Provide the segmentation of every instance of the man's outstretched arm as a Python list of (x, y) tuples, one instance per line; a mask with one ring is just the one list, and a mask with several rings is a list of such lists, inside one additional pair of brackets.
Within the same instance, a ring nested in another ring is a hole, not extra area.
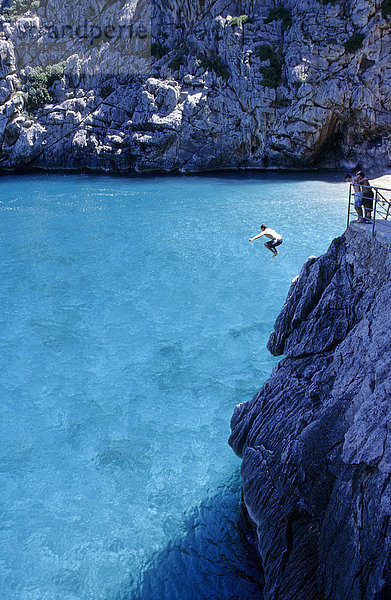
[(251, 242), (263, 236), (265, 232), (262, 232), (260, 233), (254, 237), (249, 239), (250, 243)]

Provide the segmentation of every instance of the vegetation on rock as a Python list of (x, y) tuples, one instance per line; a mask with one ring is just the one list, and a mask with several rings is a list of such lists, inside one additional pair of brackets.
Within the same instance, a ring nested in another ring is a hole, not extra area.
[(27, 111), (34, 111), (48, 103), (52, 102), (53, 98), (52, 92), (49, 90), (55, 81), (62, 78), (64, 70), (64, 63), (58, 63), (44, 67), (35, 67), (32, 72), (28, 74), (26, 83), (27, 87), (26, 102), (25, 102)]
[(232, 27), (239, 26), (237, 27), (241, 27), (245, 24), (248, 23), (252, 23), (252, 20), (248, 15), (244, 14), (236, 17), (234, 17), (229, 21), (229, 25)]
[(229, 78), (229, 72), (226, 65), (219, 56), (211, 56), (207, 57), (202, 57), (199, 61), (199, 65), (205, 69), (215, 71), (216, 75), (226, 80)]
[(168, 49), (158, 43), (154, 42), (152, 42), (151, 47), (151, 56), (155, 57), (155, 58), (159, 59), (166, 55), (168, 53)]
[(391, 17), (391, 0), (384, 0), (381, 7), (382, 16), (386, 19), (389, 20)]
[(103, 85), (100, 91), (100, 95), (103, 99), (107, 98), (110, 94), (114, 92), (114, 88), (110, 85)]
[(354, 52), (361, 47), (365, 38), (365, 35), (361, 33), (357, 33), (352, 36), (344, 43), (345, 51), (349, 53), (353, 53)]
[(13, 0), (10, 6), (5, 9), (4, 13), (7, 17), (14, 18), (24, 14), (30, 10), (35, 12), (40, 5), (40, 0)]
[(270, 23), (274, 21), (282, 21), (282, 30), (284, 31), (289, 28), (292, 24), (292, 16), (290, 11), (281, 5), (276, 8), (270, 9), (268, 15), (266, 19), (264, 19), (264, 23), (266, 24)]
[(182, 49), (182, 51), (178, 52), (176, 56), (170, 61), (168, 65), (170, 69), (174, 71), (178, 70), (180, 66), (186, 64), (185, 53)]
[(260, 71), (263, 75), (262, 85), (266, 87), (275, 88), (280, 85), (282, 78), (282, 61), (278, 57), (274, 50), (268, 44), (262, 44), (256, 48), (256, 56), (260, 58), (261, 61), (269, 60), (270, 66), (261, 66)]

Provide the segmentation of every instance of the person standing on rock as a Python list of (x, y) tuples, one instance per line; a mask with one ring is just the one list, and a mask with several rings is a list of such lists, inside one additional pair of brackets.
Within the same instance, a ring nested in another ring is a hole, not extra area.
[(361, 187), (363, 197), (362, 200), (362, 204), (364, 208), (364, 222), (368, 223), (372, 223), (371, 216), (372, 218), (373, 204), (374, 194), (369, 182), (363, 171), (357, 172), (358, 182)]
[(249, 239), (250, 243), (251, 242), (263, 236), (270, 238), (270, 241), (264, 243), (265, 247), (273, 253), (273, 257), (277, 257), (278, 252), (275, 248), (280, 245), (283, 241), (282, 236), (272, 229), (268, 227), (263, 223), (261, 226), (261, 233), (260, 233), (254, 237)]
[(354, 207), (358, 217), (355, 222), (361, 223), (364, 222), (362, 206), (363, 202), (363, 193), (359, 184), (360, 177), (357, 175), (353, 177), (349, 174), (345, 175), (345, 182), (352, 183), (354, 191)]

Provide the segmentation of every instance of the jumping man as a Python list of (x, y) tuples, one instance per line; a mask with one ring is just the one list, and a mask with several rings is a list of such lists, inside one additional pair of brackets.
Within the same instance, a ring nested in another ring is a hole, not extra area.
[(283, 241), (282, 236), (272, 229), (268, 227), (263, 223), (261, 226), (261, 233), (260, 233), (254, 237), (249, 239), (250, 243), (251, 242), (263, 236), (270, 238), (270, 241), (264, 243), (264, 246), (272, 252), (273, 257), (277, 256), (278, 252), (275, 247), (279, 246)]

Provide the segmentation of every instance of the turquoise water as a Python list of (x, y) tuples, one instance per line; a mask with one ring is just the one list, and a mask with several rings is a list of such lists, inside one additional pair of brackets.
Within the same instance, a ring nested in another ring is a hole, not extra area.
[[(259, 584), (235, 528), (241, 500), (237, 475), (240, 463), (227, 444), (230, 418), (235, 404), (250, 399), (277, 363), (264, 347), (292, 279), (308, 256), (321, 254), (345, 228), (346, 189), (339, 175), (274, 175), (126, 178), (63, 175), (9, 176), (1, 177), (0, 232), (3, 254), (1, 265), (1, 366), (0, 475), (1, 497), (0, 546), (0, 599), (5, 600), (116, 600), (120, 598), (178, 598), (178, 591), (192, 584), (183, 598), (251, 599)], [(285, 237), (275, 260), (260, 241), (248, 243), (264, 221)]]

